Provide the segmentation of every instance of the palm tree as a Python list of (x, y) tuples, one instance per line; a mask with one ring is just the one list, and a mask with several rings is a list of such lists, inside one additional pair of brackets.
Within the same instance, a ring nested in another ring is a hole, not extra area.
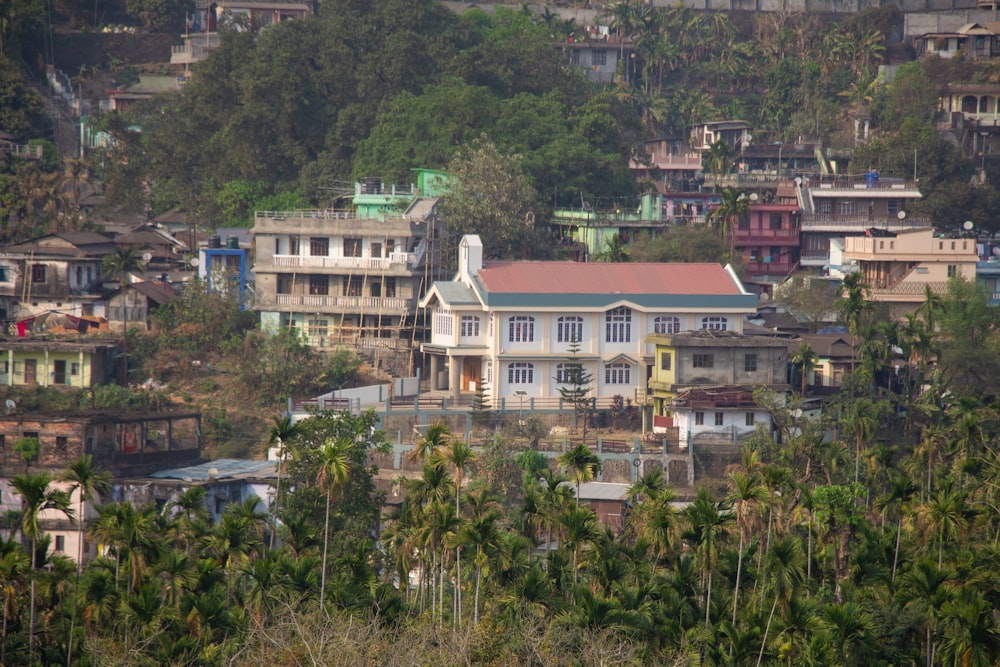
[(712, 579), (719, 553), (719, 544), (735, 517), (727, 502), (715, 502), (706, 488), (699, 488), (696, 500), (683, 510), (690, 524), (684, 536), (693, 542), (702, 573), (702, 578), (705, 585), (705, 628), (709, 628), (711, 601)]
[(799, 367), (801, 376), (801, 395), (805, 397), (808, 375), (815, 367), (819, 358), (808, 342), (803, 342), (796, 350), (793, 354), (791, 360), (792, 364)]
[(123, 352), (126, 385), (128, 381), (127, 323), (128, 325), (128, 287), (130, 283), (132, 272), (145, 270), (144, 263), (138, 249), (134, 247), (125, 247), (117, 246), (113, 253), (105, 256), (103, 260), (103, 272), (107, 275), (118, 275), (120, 280), (122, 296)]
[(411, 461), (428, 460), (434, 452), (444, 447), (451, 434), (450, 428), (446, 422), (442, 421), (438, 421), (428, 427), (425, 437), (416, 443), (414, 448), (409, 455)]
[(285, 443), (290, 442), (301, 433), (301, 428), (292, 421), (291, 415), (286, 414), (279, 417), (272, 417), (274, 425), (270, 430), (269, 443), (278, 446), (278, 460), (274, 499), (273, 520), (269, 548), (274, 550), (278, 523), (278, 512), (281, 488), (281, 475), (286, 455)]
[(593, 453), (586, 445), (582, 443), (565, 452), (557, 458), (557, 463), (565, 469), (571, 469), (576, 485), (576, 505), (579, 506), (580, 486), (582, 482), (592, 481), (601, 468), (601, 461), (597, 454)]
[[(499, 534), (495, 526), (495, 521), (501, 517), (500, 511), (492, 510), (468, 522), (464, 522), (457, 531), (456, 544), (476, 547), (476, 555), (474, 561), (476, 568), (476, 578), (474, 604), (474, 624), (478, 624), (481, 580), (483, 569), (487, 564), (485, 549), (494, 549), (498, 547)], [(459, 573), (458, 578), (460, 585), (461, 579)]]
[[(456, 516), (461, 517), (460, 497), (464, 471), (475, 459), (475, 454), (467, 441), (458, 439), (451, 439), (443, 449), (437, 449), (432, 457), (432, 462), (437, 458), (452, 465), (455, 471), (455, 498)], [(456, 575), (459, 585), (456, 590), (457, 594), (456, 600), (458, 625), (461, 627), (462, 606), (461, 601), (461, 543), (456, 545)]]
[(768, 580), (774, 592), (774, 598), (765, 629), (757, 662), (758, 667), (761, 663), (766, 645), (771, 623), (779, 601), (786, 605), (794, 596), (797, 589), (804, 582), (804, 575), (800, 542), (795, 537), (787, 536), (774, 542), (769, 550), (767, 562)]
[(858, 482), (859, 476), (861, 453), (862, 446), (873, 437), (879, 424), (879, 415), (880, 409), (878, 404), (866, 398), (858, 398), (847, 404), (844, 409), (841, 421), (846, 431), (854, 436), (855, 444), (855, 464), (854, 483)]
[(737, 560), (737, 569), (733, 597), (733, 605), (732, 622), (735, 626), (737, 612), (745, 542), (757, 520), (757, 507), (767, 499), (767, 491), (760, 483), (759, 477), (754, 473), (749, 473), (739, 470), (733, 470), (727, 476), (730, 489), (728, 499), (733, 505), (735, 519), (740, 536)]
[(3, 615), (2, 628), (2, 644), (0, 644), (0, 664), (6, 665), (7, 632), (9, 621), (17, 612), (17, 602), (23, 591), (23, 586), (31, 575), (28, 558), (22, 550), (6, 552), (0, 560), (0, 602)]
[(91, 501), (96, 497), (102, 498), (110, 495), (112, 488), (112, 478), (108, 471), (98, 469), (93, 464), (93, 455), (85, 454), (81, 458), (71, 462), (61, 476), (61, 480), (71, 483), (70, 494), (78, 492), (78, 513), (77, 518), (79, 538), (77, 563), (78, 567), (78, 573), (83, 571), (84, 513), (84, 504)]
[(324, 540), (321, 579), (320, 604), (324, 604), (329, 538), (329, 520), (331, 500), (334, 494), (340, 491), (347, 483), (350, 471), (350, 453), (354, 443), (348, 440), (328, 440), (324, 444), (321, 455), (321, 465), (318, 480), (318, 484), (324, 491), (326, 497), (324, 531)]
[(855, 363), (855, 355), (856, 339), (861, 328), (863, 315), (872, 308), (872, 304), (865, 298), (869, 287), (864, 281), (864, 275), (860, 272), (853, 272), (845, 275), (841, 283), (842, 296), (835, 301), (834, 306), (843, 321), (846, 325), (852, 337), (852, 371)]
[(732, 157), (732, 148), (728, 143), (721, 139), (710, 144), (705, 155), (705, 163), (710, 173), (715, 176), (719, 176), (728, 172), (729, 168), (729, 162)]
[(579, 555), (585, 545), (592, 542), (598, 535), (598, 520), (595, 512), (588, 507), (582, 508), (578, 506), (567, 510), (559, 516), (558, 521), (564, 536), (564, 546), (572, 550), (572, 566), (575, 586), (578, 581), (578, 571)]
[(40, 515), (46, 511), (52, 510), (61, 512), (68, 518), (73, 518), (69, 494), (61, 490), (48, 488), (54, 478), (46, 473), (16, 475), (11, 483), (15, 493), (22, 498), (21, 523), (22, 537), (30, 542), (30, 569), (32, 573), (31, 581), (29, 641), (29, 655), (33, 660), (35, 617), (35, 581), (34, 572), (37, 561), (37, 543), (42, 534), (39, 524)]
[(723, 186), (719, 192), (722, 200), (720, 205), (710, 211), (706, 217), (706, 221), (713, 223), (719, 231), (720, 238), (728, 247), (729, 261), (731, 261), (735, 245), (735, 229), (741, 219), (745, 218), (750, 213), (750, 201), (745, 191)]
[(925, 504), (918, 509), (918, 516), (928, 532), (936, 537), (938, 545), (938, 567), (942, 567), (943, 557), (943, 547), (946, 541), (950, 542), (963, 536), (968, 529), (975, 514), (974, 510), (966, 503), (966, 494), (948, 485), (931, 494)]

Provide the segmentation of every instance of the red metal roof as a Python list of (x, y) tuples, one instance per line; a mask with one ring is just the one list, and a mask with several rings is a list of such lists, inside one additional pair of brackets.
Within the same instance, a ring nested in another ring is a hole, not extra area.
[(721, 265), (708, 263), (585, 263), (554, 261), (521, 262), (503, 261), (491, 261), (478, 273), (490, 293), (506, 293), (655, 294), (687, 294), (737, 295), (743, 294)]

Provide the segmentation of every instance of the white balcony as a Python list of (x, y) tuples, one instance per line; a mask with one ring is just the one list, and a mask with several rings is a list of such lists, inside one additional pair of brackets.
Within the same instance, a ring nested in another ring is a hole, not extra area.
[(327, 311), (363, 311), (367, 313), (395, 313), (407, 311), (409, 299), (394, 297), (332, 296), (326, 295), (298, 295), (276, 294), (273, 300), (258, 298), (259, 306), (273, 305), (280, 306), (295, 306), (321, 309)]
[(336, 269), (342, 269), (354, 271), (380, 272), (397, 268), (405, 268), (406, 265), (415, 261), (415, 256), (408, 253), (392, 253), (388, 258), (368, 257), (303, 256), (295, 255), (273, 255), (273, 266), (283, 268)]

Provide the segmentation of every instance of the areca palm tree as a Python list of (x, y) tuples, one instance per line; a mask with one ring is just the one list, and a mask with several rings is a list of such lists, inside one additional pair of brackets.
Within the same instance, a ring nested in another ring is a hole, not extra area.
[(43, 535), (38, 521), (43, 512), (53, 510), (63, 513), (66, 517), (72, 519), (74, 514), (71, 508), (69, 494), (59, 489), (48, 489), (53, 479), (48, 473), (16, 475), (11, 482), (14, 492), (21, 497), (21, 536), (30, 543), (30, 568), (31, 574), (29, 645), (29, 655), (33, 660), (34, 646), (35, 612), (35, 581), (34, 572), (37, 562), (37, 546), (39, 538)]
[(581, 443), (559, 456), (556, 461), (565, 469), (571, 469), (576, 485), (576, 505), (579, 506), (580, 486), (582, 482), (592, 481), (601, 468), (600, 458), (585, 445)]
[(22, 550), (6, 552), (0, 560), (0, 611), (3, 615), (2, 628), (2, 634), (0, 634), (0, 664), (6, 665), (7, 632), (10, 619), (17, 615), (18, 600), (23, 593), (24, 586), (31, 576), (28, 558)]
[(616, 233), (604, 240), (604, 246), (600, 252), (596, 253), (593, 257), (593, 261), (609, 263), (620, 263), (630, 261), (630, 255), (627, 245), (618, 233)]
[(289, 442), (298, 436), (301, 432), (301, 428), (292, 421), (291, 415), (286, 414), (279, 417), (271, 418), (274, 424), (269, 433), (269, 444), (277, 445), (278, 451), (277, 478), (276, 476), (272, 528), (269, 547), (274, 550), (278, 523), (278, 516), (281, 487), (281, 477), (285, 461), (286, 451), (285, 443)]
[(476, 576), (474, 604), (474, 623), (478, 625), (480, 602), (480, 591), (483, 568), (487, 565), (486, 549), (497, 548), (499, 536), (495, 524), (501, 515), (498, 511), (491, 511), (462, 524), (458, 531), (456, 538), (456, 544), (475, 547), (476, 553), (474, 561), (476, 568)]
[(861, 329), (863, 316), (873, 307), (866, 297), (869, 287), (864, 281), (864, 275), (860, 272), (854, 272), (846, 274), (841, 283), (842, 296), (834, 302), (834, 307), (847, 327), (852, 337), (852, 371), (856, 360), (854, 349), (856, 345), (856, 340)]
[(414, 449), (409, 453), (410, 461), (429, 460), (434, 452), (440, 449), (444, 448), (451, 435), (450, 428), (446, 422), (442, 421), (438, 421), (428, 427), (424, 438), (416, 443)]
[(803, 342), (795, 351), (791, 358), (792, 364), (799, 367), (801, 376), (801, 395), (805, 397), (808, 375), (815, 367), (819, 359), (818, 355), (812, 348), (808, 342)]
[(562, 530), (564, 546), (570, 549), (572, 553), (573, 581), (574, 587), (578, 582), (578, 571), (579, 557), (583, 548), (598, 536), (598, 522), (596, 514), (588, 507), (582, 508), (578, 507), (568, 509), (559, 516), (559, 524)]
[(734, 516), (740, 536), (738, 549), (736, 578), (733, 595), (733, 603), (732, 622), (735, 626), (739, 597), (745, 542), (757, 520), (757, 508), (768, 499), (766, 490), (760, 483), (759, 477), (755, 474), (751, 474), (738, 470), (734, 470), (727, 475), (730, 491), (728, 497), (733, 506)]
[(867, 398), (859, 398), (848, 403), (843, 412), (842, 421), (847, 432), (851, 433), (855, 441), (855, 464), (854, 481), (858, 483), (862, 446), (872, 438), (879, 424), (879, 405)]
[(685, 535), (693, 544), (702, 573), (702, 578), (705, 585), (705, 628), (709, 628), (711, 603), (712, 581), (714, 572), (718, 559), (720, 544), (734, 518), (733, 514), (728, 502), (715, 502), (705, 488), (700, 488), (694, 502), (683, 510), (689, 524), (689, 528)]
[(353, 447), (353, 442), (346, 440), (334, 440), (328, 439), (324, 444), (321, 455), (321, 464), (318, 483), (323, 490), (326, 497), (324, 528), (324, 540), (321, 579), (320, 603), (324, 605), (329, 539), (329, 522), (330, 508), (332, 497), (346, 485), (350, 472), (350, 453)]
[(804, 573), (800, 541), (791, 536), (787, 536), (775, 541), (769, 550), (767, 562), (767, 579), (774, 593), (774, 598), (765, 629), (757, 662), (758, 667), (761, 663), (766, 645), (771, 623), (776, 609), (779, 603), (787, 604), (804, 580)]
[(112, 478), (108, 471), (98, 469), (94, 466), (92, 454), (85, 454), (81, 458), (71, 462), (63, 473), (60, 479), (71, 483), (70, 493), (78, 492), (78, 512), (77, 519), (79, 538), (77, 561), (78, 567), (78, 572), (82, 572), (83, 566), (84, 518), (84, 504), (91, 501), (96, 497), (101, 498), (109, 496), (112, 489)]

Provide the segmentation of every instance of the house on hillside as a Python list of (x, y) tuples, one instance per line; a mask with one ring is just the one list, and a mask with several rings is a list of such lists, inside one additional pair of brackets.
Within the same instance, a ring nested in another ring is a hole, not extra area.
[(681, 391), (671, 403), (670, 408), (679, 432), (679, 441), (682, 448), (692, 446), (703, 448), (737, 446), (760, 429), (771, 430), (771, 416), (769, 411), (758, 404), (754, 398), (752, 389), (739, 386), (719, 386), (715, 387), (693, 387)]
[(116, 340), (46, 340), (27, 338), (0, 337), (0, 385), (13, 386), (55, 386), (79, 388), (91, 388), (98, 385), (110, 383), (114, 380), (116, 359), (120, 345)]
[(257, 211), (253, 228), (255, 292), (254, 309), (260, 313), (262, 329), (273, 331), (290, 327), (300, 331), (311, 346), (327, 349), (345, 345), (363, 352), (398, 352), (398, 357), (409, 357), (412, 338), (423, 339), (425, 325), (422, 311), (417, 306), (419, 297), (440, 272), (439, 253), (444, 224), (438, 213), (438, 196), (424, 196), (439, 187), (440, 172), (420, 171), (417, 185), (385, 185), (373, 178), (357, 186), (352, 210)]
[(968, 23), (953, 31), (942, 31), (925, 33), (913, 38), (913, 45), (917, 58), (936, 57), (950, 59), (959, 56), (970, 59), (988, 59), (1000, 56), (1000, 22)]
[(689, 387), (722, 385), (752, 387), (764, 386), (776, 390), (787, 390), (787, 338), (768, 335), (747, 335), (730, 331), (701, 330), (672, 333), (654, 333), (646, 339), (655, 346), (655, 360), (648, 386), (654, 417), (670, 415), (672, 402), (678, 393)]
[(797, 179), (796, 192), (801, 210), (801, 238), (800, 266), (821, 268), (830, 271), (840, 271), (842, 267), (834, 261), (833, 249), (847, 237), (864, 236), (872, 229), (894, 232), (931, 228), (930, 215), (911, 213), (908, 206), (922, 197), (916, 183), (892, 179), (882, 179), (878, 172), (869, 172), (861, 179), (837, 176), (803, 179)]
[[(844, 376), (853, 370), (855, 356), (850, 335), (846, 333), (818, 333), (816, 334), (803, 334), (788, 343), (789, 360), (804, 343), (808, 343), (817, 356), (817, 361), (807, 377), (807, 385), (815, 387), (841, 387)], [(800, 370), (792, 368), (792, 381), (797, 387), (801, 381)]]
[(730, 233), (732, 246), (740, 255), (749, 278), (753, 281), (779, 283), (798, 267), (800, 244), (800, 211), (797, 205), (755, 203), (750, 204), (749, 214), (740, 220)]
[(129, 283), (111, 292), (107, 298), (107, 311), (108, 323), (112, 330), (123, 330), (127, 323), (128, 328), (137, 328), (144, 331), (148, 330), (152, 313), (157, 309), (170, 303), (179, 297), (173, 290), (159, 281), (142, 281)]
[(854, 262), (864, 277), (864, 281), (868, 288), (866, 296), (869, 300), (889, 304), (890, 315), (897, 317), (913, 312), (924, 302), (927, 288), (937, 295), (946, 294), (948, 279), (959, 276), (971, 281), (975, 280), (978, 258), (975, 238), (938, 238), (931, 229), (897, 233), (887, 232), (875, 236), (846, 238), (844, 260)]
[(94, 232), (62, 232), (47, 235), (8, 247), (0, 260), (0, 309), (5, 310), (9, 319), (22, 319), (54, 310), (76, 316), (93, 315), (101, 300), (103, 285), (102, 266), (104, 256), (113, 252), (115, 245), (111, 238)]
[(592, 396), (607, 399), (619, 395), (642, 402), (654, 363), (655, 345), (647, 340), (648, 334), (704, 329), (741, 332), (744, 316), (755, 311), (757, 298), (745, 290), (732, 268), (715, 264), (607, 263), (486, 261), (479, 236), (465, 236), (459, 244), (459, 270), (455, 280), (435, 282), (420, 305), (428, 310), (432, 321), (431, 339), (420, 347), (429, 358), (431, 390), (448, 392), (455, 398), (474, 394), (482, 387), (494, 402), (513, 397), (546, 397), (558, 400), (566, 375), (566, 364), (575, 358), (593, 375)]

